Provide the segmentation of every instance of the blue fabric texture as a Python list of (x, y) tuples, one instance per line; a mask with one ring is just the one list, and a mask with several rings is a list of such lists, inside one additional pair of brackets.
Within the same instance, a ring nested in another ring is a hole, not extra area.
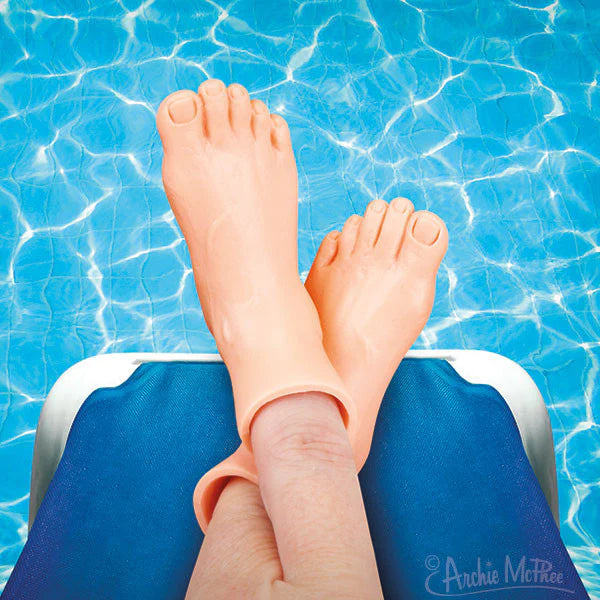
[[(390, 384), (378, 419), (371, 453), (360, 478), (386, 599), (450, 597), (520, 599), (588, 598), (564, 546), (545, 499), (526, 456), (512, 415), (502, 397), (489, 386), (468, 384), (443, 360), (405, 359)], [(38, 513), (24, 549), (1, 598), (5, 600), (182, 599), (203, 539), (193, 513), (192, 494), (199, 477), (238, 447), (229, 377), (223, 364), (155, 363), (141, 365), (121, 387), (97, 390), (85, 401), (73, 424), (63, 456)]]

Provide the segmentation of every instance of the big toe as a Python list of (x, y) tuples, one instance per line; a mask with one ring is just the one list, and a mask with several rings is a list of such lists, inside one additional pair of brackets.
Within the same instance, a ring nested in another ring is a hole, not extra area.
[(410, 267), (420, 271), (425, 270), (436, 272), (446, 251), (448, 243), (448, 233), (444, 222), (436, 215), (428, 211), (418, 211), (411, 216), (408, 222), (405, 235), (400, 252), (400, 260)]
[(189, 90), (182, 90), (169, 95), (159, 106), (156, 119), (159, 133), (164, 146), (170, 149), (179, 144), (182, 138), (196, 137), (202, 134), (202, 124), (201, 119), (202, 107), (197, 94)]

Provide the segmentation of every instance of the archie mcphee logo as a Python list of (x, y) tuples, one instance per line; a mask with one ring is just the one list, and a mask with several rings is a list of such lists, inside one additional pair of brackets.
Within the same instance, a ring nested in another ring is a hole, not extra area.
[(476, 563), (471, 565), (459, 565), (451, 555), (441, 559), (436, 555), (430, 555), (425, 560), (425, 566), (430, 572), (425, 580), (425, 587), (428, 593), (434, 596), (472, 596), (484, 593), (490, 593), (514, 589), (543, 589), (559, 591), (568, 594), (573, 594), (575, 590), (568, 587), (561, 571), (554, 570), (551, 562), (540, 558), (530, 558), (525, 556), (515, 557), (505, 556), (502, 564), (496, 567), (490, 560), (484, 561), (478, 556)]

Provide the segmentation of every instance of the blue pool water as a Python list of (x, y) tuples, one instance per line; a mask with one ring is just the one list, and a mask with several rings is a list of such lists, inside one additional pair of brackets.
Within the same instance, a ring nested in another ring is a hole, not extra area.
[(320, 2), (185, 2), (177, 13), (167, 0), (104, 2), (0, 0), (0, 583), (7, 578), (25, 541), (29, 482), (35, 427), (45, 394), (65, 368), (87, 356), (114, 351), (212, 351), (215, 347), (202, 319), (185, 246), (171, 214), (160, 181), (161, 148), (153, 122), (162, 97), (179, 88), (193, 88), (209, 76), (240, 82), (290, 122), (300, 175), (300, 268), (306, 273), (322, 236), (376, 197), (408, 196), (417, 206), (438, 212), (448, 224), (452, 242), (441, 272), (435, 311), (417, 347), (487, 349), (517, 360), (532, 375), (548, 403), (555, 437), (563, 537), (591, 594), (600, 594), (600, 437), (598, 419), (600, 384), (600, 48), (600, 3), (590, 0), (522, 0), (513, 2), (364, 0)]

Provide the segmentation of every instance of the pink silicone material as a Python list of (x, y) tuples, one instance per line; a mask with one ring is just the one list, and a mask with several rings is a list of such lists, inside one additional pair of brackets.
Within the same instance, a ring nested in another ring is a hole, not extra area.
[(251, 360), (229, 361), (225, 362), (231, 375), (238, 431), (243, 445), (250, 447), (250, 428), (254, 417), (261, 408), (271, 401), (297, 393), (310, 392), (319, 392), (329, 394), (337, 400), (344, 423), (347, 428), (354, 427), (356, 419), (356, 410), (353, 403), (347, 393), (339, 376), (327, 358), (324, 350), (316, 353), (313, 348), (308, 352), (291, 353), (289, 345), (275, 350), (271, 346), (268, 352), (262, 352), (260, 348), (256, 349)]
[(247, 91), (238, 85), (227, 88), (220, 80), (207, 80), (200, 85), (198, 93), (182, 90), (165, 99), (157, 111), (157, 124), (164, 148), (163, 177), (165, 191), (189, 249), (196, 286), (205, 319), (231, 376), (238, 429), (242, 443), (248, 447), (252, 420), (261, 407), (274, 399), (300, 392), (317, 391), (331, 395), (337, 400), (345, 423), (349, 428), (355, 419), (355, 409), (342, 381), (325, 353), (318, 314), (298, 275), (297, 236), (298, 214), (297, 171), (288, 128), (283, 119), (272, 117), (264, 104), (251, 100)]
[(193, 502), (197, 519), (202, 530), (205, 533), (221, 493), (229, 480), (233, 477), (240, 477), (258, 485), (258, 478), (252, 453), (244, 445), (240, 445), (235, 453), (210, 470), (200, 481), (195, 488)]

